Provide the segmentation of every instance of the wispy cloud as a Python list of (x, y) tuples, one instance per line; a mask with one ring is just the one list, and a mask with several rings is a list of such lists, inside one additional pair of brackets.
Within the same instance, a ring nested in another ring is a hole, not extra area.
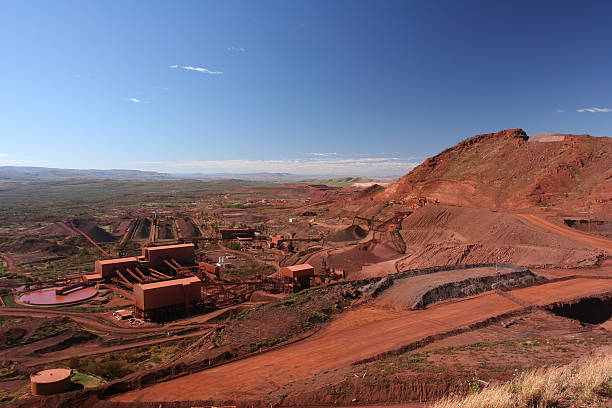
[(196, 71), (198, 72), (215, 75), (219, 74), (223, 74), (223, 72), (217, 71), (213, 71), (206, 68), (201, 67), (187, 66), (183, 66), (182, 68), (186, 70)]
[(239, 52), (241, 53), (246, 51), (246, 49), (241, 47), (229, 46), (230, 47), (226, 47), (226, 50), (234, 52)]
[(324, 157), (339, 156), (339, 154), (337, 153), (333, 153), (334, 152), (330, 153), (308, 153), (308, 155), (310, 155), (318, 157)]
[(179, 67), (179, 65), (176, 64), (168, 66), (168, 68), (175, 69)]
[(590, 107), (592, 108), (587, 108), (577, 109), (577, 112), (582, 112), (601, 113), (605, 113), (612, 112), (612, 108), (608, 108)]
[(10, 159), (8, 154), (0, 153), (0, 166), (48, 166), (50, 163), (43, 162), (39, 162), (31, 160), (17, 159)]
[(557, 109), (558, 114), (559, 113), (562, 113), (566, 111), (563, 109)]
[(147, 167), (147, 169), (180, 173), (198, 172), (205, 173), (245, 173), (268, 172), (285, 172), (302, 175), (384, 176), (395, 175), (403, 175), (420, 163), (412, 159), (405, 159), (394, 157), (346, 158), (342, 157), (328, 157), (318, 156), (311, 158), (303, 158), (268, 160), (204, 160), (182, 161), (141, 162), (133, 164)]

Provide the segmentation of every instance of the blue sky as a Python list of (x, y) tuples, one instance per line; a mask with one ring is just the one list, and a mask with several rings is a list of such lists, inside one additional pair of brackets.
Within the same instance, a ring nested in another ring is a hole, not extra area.
[(304, 174), (396, 175), (405, 173), (415, 164), (473, 134), (522, 127), (530, 134), (549, 132), (587, 133), (598, 136), (610, 136), (612, 123), (612, 2), (542, 1), (220, 1), (2, 1), (0, 7), (0, 164), (73, 168), (123, 168), (174, 172), (233, 172), (282, 171)]

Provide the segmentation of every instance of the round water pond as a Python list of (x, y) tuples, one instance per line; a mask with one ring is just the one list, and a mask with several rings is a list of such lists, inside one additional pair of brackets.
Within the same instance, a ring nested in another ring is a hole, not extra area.
[(33, 291), (24, 294), (18, 299), (23, 303), (35, 305), (60, 305), (78, 302), (94, 297), (97, 293), (97, 289), (94, 287), (87, 287), (77, 288), (63, 295), (57, 294), (56, 289), (62, 289), (62, 287), (53, 287), (51, 288), (46, 288)]

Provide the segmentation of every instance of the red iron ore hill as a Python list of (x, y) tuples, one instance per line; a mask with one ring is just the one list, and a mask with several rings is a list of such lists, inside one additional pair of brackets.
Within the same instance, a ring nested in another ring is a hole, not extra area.
[(528, 136), (522, 129), (512, 129), (499, 132), (474, 136), (426, 160), (391, 186), (373, 196), (374, 201), (396, 201), (406, 204), (416, 204), (425, 201), (458, 206), (517, 209), (540, 206), (559, 206), (573, 210), (601, 210), (612, 198), (612, 139), (608, 137), (594, 137), (586, 135), (552, 134)]

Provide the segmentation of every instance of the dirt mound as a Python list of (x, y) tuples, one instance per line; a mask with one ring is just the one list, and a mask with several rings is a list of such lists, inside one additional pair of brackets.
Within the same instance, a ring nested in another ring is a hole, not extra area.
[(111, 242), (116, 240), (116, 237), (111, 234), (105, 230), (97, 226), (96, 223), (90, 220), (75, 219), (71, 222), (74, 226), (82, 231), (92, 239), (97, 242)]
[(525, 143), (528, 137), (522, 129), (514, 129), (472, 137), (430, 158), (375, 197), (378, 201), (396, 201), (417, 203), (423, 198), (448, 204), (482, 207), (523, 208), (538, 205), (560, 205), (566, 203), (573, 208), (601, 207), (612, 199), (612, 169), (609, 164), (612, 160), (612, 139), (607, 137), (592, 137), (588, 135), (564, 135), (556, 141), (548, 138), (546, 143)]
[(35, 236), (23, 236), (15, 239), (5, 241), (0, 244), (0, 248), (4, 251), (16, 253), (26, 253), (30, 254), (36, 252), (40, 252), (55, 255), (67, 256), (75, 252), (75, 245), (79, 239), (77, 236), (68, 239), (60, 243)]
[(382, 186), (378, 184), (373, 184), (357, 194), (357, 198), (362, 199), (371, 197), (378, 193), (379, 193), (385, 190), (385, 187)]
[(331, 267), (337, 268), (342, 270), (350, 276), (359, 271), (366, 265), (375, 264), (386, 261), (400, 255), (395, 249), (383, 243), (371, 241), (370, 242), (359, 244), (348, 248), (330, 252), (327, 257), (326, 264)]
[(351, 225), (351, 226), (343, 230), (337, 232), (328, 237), (328, 240), (332, 242), (338, 242), (353, 241), (362, 239), (366, 237), (367, 231), (362, 228), (358, 225)]
[(181, 237), (186, 238), (196, 237), (201, 236), (200, 231), (197, 227), (189, 217), (184, 217), (178, 218), (176, 220)]

